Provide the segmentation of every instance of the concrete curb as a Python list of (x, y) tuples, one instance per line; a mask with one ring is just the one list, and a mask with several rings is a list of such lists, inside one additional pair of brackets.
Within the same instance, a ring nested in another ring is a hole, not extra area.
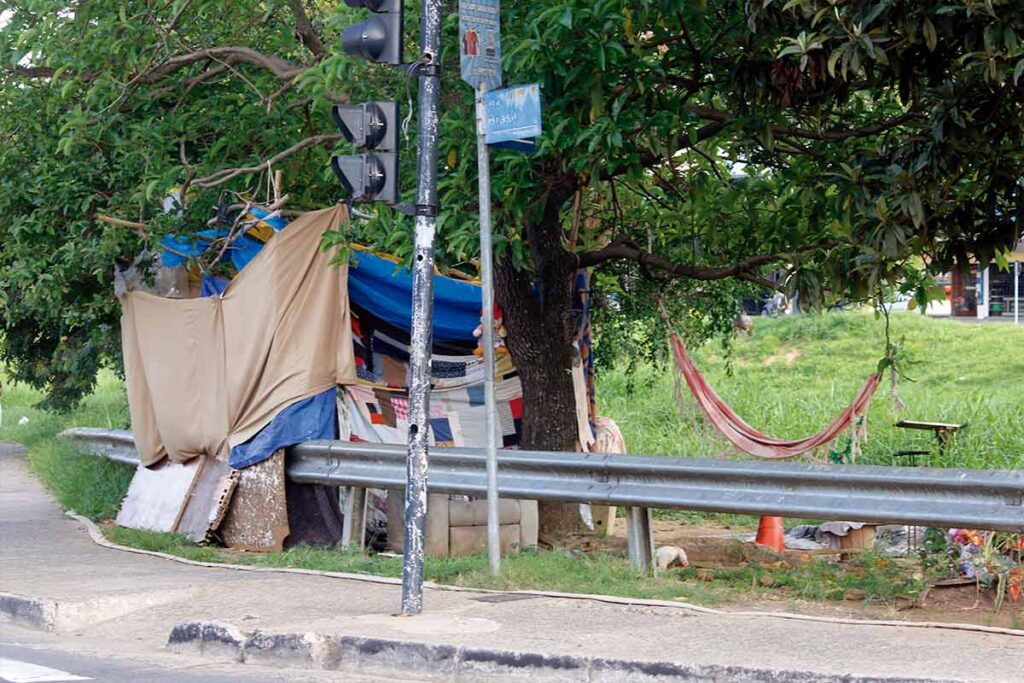
[(0, 623), (10, 623), (30, 629), (59, 633), (70, 632), (95, 624), (116, 619), (137, 611), (187, 599), (192, 593), (186, 589), (130, 593), (121, 593), (81, 600), (58, 600), (47, 598), (36, 598), (12, 593), (0, 592)]
[(55, 630), (57, 607), (56, 602), (28, 597), (5, 592), (0, 594), (0, 623), (9, 623), (36, 630), (47, 631)]
[(211, 655), (239, 662), (268, 666), (347, 671), (353, 673), (399, 676), (414, 675), (461, 681), (492, 681), (518, 679), (555, 683), (673, 683), (684, 682), (721, 683), (951, 683), (950, 679), (860, 676), (853, 674), (836, 675), (810, 671), (769, 669), (716, 665), (689, 665), (673, 662), (607, 659), (587, 656), (545, 654), (340, 635), (250, 632), (246, 634), (232, 625), (219, 622), (187, 622), (174, 627), (166, 644), (172, 651), (197, 655)]

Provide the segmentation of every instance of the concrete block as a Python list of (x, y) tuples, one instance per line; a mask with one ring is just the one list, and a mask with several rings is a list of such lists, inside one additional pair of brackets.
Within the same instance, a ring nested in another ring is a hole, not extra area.
[[(425, 528), (425, 551), (430, 556), (448, 556), (449, 538), (448, 534), (449, 522), (448, 512), (449, 508), (449, 496), (445, 494), (428, 494), (427, 513)], [(387, 498), (388, 547), (391, 552), (404, 553), (404, 490), (389, 490)]]
[[(449, 531), (450, 539), (449, 550), (451, 557), (458, 557), (486, 551), (487, 546), (487, 526), (461, 526), (459, 527), (451, 527)], [(520, 528), (518, 524), (500, 526), (500, 539), (502, 552), (506, 553), (512, 550), (514, 546), (518, 547), (520, 540)]]
[(173, 652), (189, 654), (201, 654), (209, 656), (224, 657), (240, 661), (242, 646), (247, 638), (241, 630), (230, 624), (212, 621), (210, 622), (185, 622), (174, 627), (169, 635), (167, 646)]
[(403, 520), (404, 510), (404, 490), (387, 490), (387, 516), (388, 548), (391, 552), (402, 553), (404, 540), (404, 524)]
[[(487, 501), (483, 499), (471, 501), (449, 501), (449, 523), (451, 527), (470, 526), (487, 526)], [(520, 524), (521, 518), (520, 501), (512, 499), (499, 499), (498, 503), (499, 517), (499, 524), (503, 525), (510, 524)]]
[(504, 680), (523, 678), (554, 683), (583, 683), (589, 680), (589, 662), (587, 658), (564, 655), (552, 655), (484, 649), (464, 648), (461, 653), (458, 669), (459, 680), (471, 681)]
[(0, 623), (11, 623), (23, 627), (45, 631), (52, 631), (55, 627), (57, 605), (51, 601), (26, 597), (9, 593), (0, 593)]
[(521, 517), (520, 524), (520, 547), (534, 549), (538, 546), (539, 524), (539, 508), (537, 500), (520, 500)]
[(349, 636), (344, 636), (339, 639), (340, 667), (347, 672), (391, 672), (399, 675), (398, 680), (404, 675), (419, 673), (425, 674), (431, 677), (442, 676), (449, 680), (455, 673), (458, 656), (458, 648), (448, 645), (437, 645), (433, 644)]
[(450, 525), (449, 514), (451, 502), (447, 494), (428, 494), (426, 522), (425, 548), (427, 555), (433, 556), (444, 557), (449, 555), (449, 537), (448, 530)]
[(241, 662), (280, 667), (316, 669), (338, 669), (341, 661), (341, 644), (338, 639), (312, 633), (302, 634), (291, 633), (275, 634), (256, 632), (243, 643), (241, 650)]
[(617, 508), (613, 506), (592, 505), (591, 510), (594, 526), (594, 531), (597, 536), (602, 537), (606, 537), (613, 531), (617, 512)]

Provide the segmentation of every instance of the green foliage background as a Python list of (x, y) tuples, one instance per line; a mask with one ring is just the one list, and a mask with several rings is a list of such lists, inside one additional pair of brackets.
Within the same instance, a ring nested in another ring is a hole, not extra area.
[[(739, 299), (773, 276), (808, 304), (873, 297), (883, 287), (902, 286), (924, 301), (930, 293), (927, 271), (944, 270), (971, 257), (996, 258), (1017, 239), (1024, 214), (1024, 76), (1024, 9), (1020, 0), (550, 0), (503, 3), (505, 81), (542, 85), (545, 131), (535, 155), (495, 154), (493, 174), (499, 252), (508, 268), (530, 270), (539, 281), (568, 277), (576, 264), (594, 266), (605, 354), (637, 350), (617, 331), (639, 319), (654, 329), (656, 292), (694, 341), (728, 329)], [(97, 368), (118, 358), (117, 303), (110, 294), (114, 263), (128, 264), (167, 232), (189, 234), (206, 226), (217, 203), (267, 198), (270, 171), (283, 170), (294, 209), (316, 208), (343, 198), (327, 164), (332, 151), (346, 148), (329, 136), (254, 172), (217, 182), (217, 171), (259, 165), (304, 140), (332, 134), (329, 109), (336, 101), (396, 97), (407, 106), (415, 88), (401, 71), (356, 61), (340, 53), (339, 31), (366, 14), (329, 0), (102, 0), (73, 4), (57, 0), (23, 0), (0, 9), (0, 230), (0, 356), (17, 378), (47, 390), (47, 406), (67, 409), (94, 387)], [(447, 2), (444, 27), (441, 204), (438, 253), (441, 264), (464, 266), (476, 256), (476, 193), (471, 92), (457, 77), (455, 2)], [(409, 254), (412, 221), (387, 209), (372, 209), (376, 217), (332, 241), (359, 240), (403, 257)], [(404, 133), (403, 188), (412, 193), (415, 124)], [(190, 187), (183, 216), (163, 213), (162, 198), (185, 183)], [(417, 3), (407, 2), (407, 59), (416, 56)], [(146, 223), (145, 234), (96, 221), (98, 213)], [(654, 355), (659, 333), (639, 342), (643, 354)]]

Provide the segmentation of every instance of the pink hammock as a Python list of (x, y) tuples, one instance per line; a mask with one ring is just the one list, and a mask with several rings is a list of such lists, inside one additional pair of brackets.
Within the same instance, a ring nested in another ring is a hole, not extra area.
[(881, 373), (872, 374), (861, 388), (850, 405), (826, 427), (816, 434), (799, 440), (783, 440), (770, 437), (754, 429), (733, 411), (709, 385), (697, 369), (687, 351), (676, 334), (671, 332), (670, 340), (678, 369), (685, 379), (692, 393), (711, 422), (731, 443), (744, 452), (761, 458), (782, 459), (795, 456), (832, 442), (860, 416), (864, 413), (881, 380)]

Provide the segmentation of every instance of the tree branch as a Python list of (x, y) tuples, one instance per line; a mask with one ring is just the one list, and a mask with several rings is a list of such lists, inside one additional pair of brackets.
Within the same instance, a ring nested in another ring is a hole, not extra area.
[(309, 137), (282, 151), (258, 165), (238, 168), (223, 169), (205, 177), (196, 180), (192, 183), (198, 187), (207, 188), (219, 185), (241, 175), (259, 173), (267, 170), (280, 161), (304, 149), (326, 143), (343, 139), (342, 134), (326, 134)]
[(307, 15), (304, 4), (304, 0), (290, 0), (290, 6), (296, 22), (295, 31), (298, 38), (318, 60), (326, 54), (326, 50), (318, 33)]
[(172, 57), (134, 79), (136, 83), (155, 83), (173, 74), (191, 64), (205, 60), (211, 60), (230, 65), (246, 63), (265, 69), (282, 80), (291, 80), (306, 68), (275, 56), (265, 55), (247, 47), (233, 46), (224, 46), (199, 50)]
[(732, 277), (738, 277), (760, 266), (782, 258), (777, 255), (759, 255), (725, 266), (693, 266), (677, 263), (663, 257), (644, 251), (628, 240), (617, 240), (600, 249), (579, 254), (578, 267), (590, 267), (612, 260), (624, 260), (633, 261), (647, 268), (663, 271), (675, 277), (684, 277), (700, 280), (716, 280)]
[(48, 67), (32, 67), (17, 65), (8, 70), (15, 75), (26, 78), (49, 78), (54, 75), (55, 69)]
[[(858, 137), (865, 137), (877, 134), (899, 126), (920, 117), (920, 113), (916, 111), (910, 111), (898, 116), (890, 118), (873, 125), (854, 128), (839, 128), (820, 131), (799, 127), (773, 126), (773, 131), (776, 136), (785, 136), (824, 141), (836, 142)], [(684, 107), (685, 112), (694, 114), (705, 120), (725, 123), (735, 121), (738, 117), (729, 112), (705, 107)]]

